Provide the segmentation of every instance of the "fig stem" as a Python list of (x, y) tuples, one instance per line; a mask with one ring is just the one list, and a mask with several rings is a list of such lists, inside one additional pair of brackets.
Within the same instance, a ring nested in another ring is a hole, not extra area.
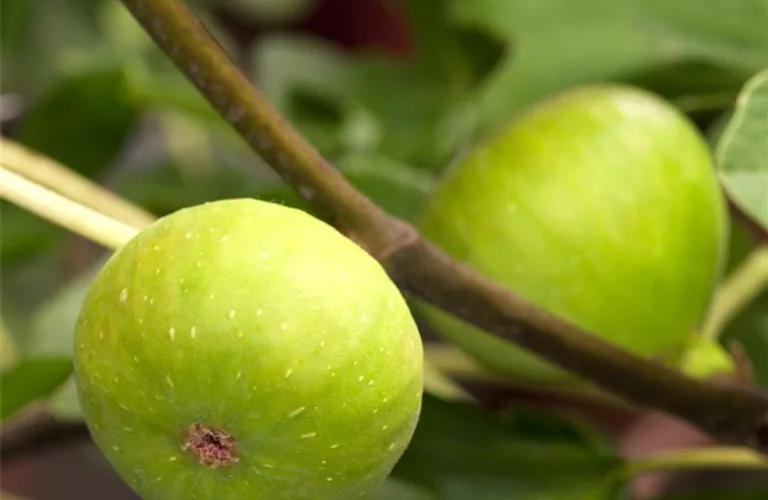
[(223, 48), (181, 0), (120, 0), (155, 42), (198, 89), (218, 112), (287, 184), (291, 186), (325, 218), (358, 243), (380, 262), (404, 293), (412, 294), (498, 337), (512, 342), (638, 406), (656, 408), (683, 419), (707, 432), (716, 439), (731, 444), (746, 444), (768, 450), (768, 395), (755, 388), (718, 384), (690, 378), (676, 370), (636, 356), (543, 311), (497, 284), (451, 258), (435, 246), (424, 240), (410, 224), (389, 215), (356, 189), (335, 169), (280, 115), (243, 74)]
[(113, 249), (120, 247), (137, 234), (138, 230), (124, 223), (117, 221), (83, 205), (79, 204), (13, 172), (2, 166), (0, 170), (2, 180), (0, 184), (0, 197), (60, 226), (89, 239), (108, 248)]
[(53, 190), (72, 200), (131, 226), (141, 228), (151, 223), (154, 219), (153, 215), (96, 184), (72, 170), (57, 162), (51, 158), (35, 152), (14, 141), (5, 138), (0, 140), (3, 167), (28, 179), (43, 187)]
[(716, 340), (723, 329), (731, 319), (762, 292), (768, 285), (768, 245), (762, 245), (753, 250), (744, 261), (717, 290), (710, 313), (702, 334), (707, 339)]
[(742, 447), (714, 446), (702, 449), (665, 451), (649, 457), (628, 462), (621, 470), (621, 477), (625, 479), (644, 474), (661, 471), (693, 469), (732, 469), (755, 470), (768, 470), (768, 459), (763, 455), (751, 449)]

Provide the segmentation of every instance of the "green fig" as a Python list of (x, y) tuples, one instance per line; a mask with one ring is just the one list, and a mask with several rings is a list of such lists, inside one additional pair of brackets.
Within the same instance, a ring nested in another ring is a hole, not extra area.
[(691, 346), (686, 351), (680, 363), (680, 369), (689, 376), (694, 378), (705, 379), (720, 375), (736, 376), (737, 372), (737, 367), (735, 361), (727, 349), (723, 346), (715, 339), (697, 338)]
[[(641, 356), (676, 364), (684, 351), (689, 332), (697, 329), (705, 316), (725, 261), (728, 227), (726, 207), (706, 141), (688, 118), (666, 101), (646, 91), (621, 85), (599, 85), (577, 88), (536, 104), (462, 157), (447, 172), (418, 222), (422, 234), (456, 259), (558, 317)], [(582, 384), (577, 378), (546, 361), (428, 305), (421, 304), (426, 318), (447, 338), (492, 371), (533, 384)]]
[(419, 332), (402, 295), (379, 264), (361, 248), (324, 223), (302, 211), (258, 200), (234, 199), (185, 208), (156, 221), (112, 255), (94, 279), (82, 306), (75, 332), (75, 374), (80, 404), (94, 441), (123, 480), (144, 500), (260, 500), (343, 500), (372, 497), (385, 480), (411, 440), (421, 409), (423, 353)]

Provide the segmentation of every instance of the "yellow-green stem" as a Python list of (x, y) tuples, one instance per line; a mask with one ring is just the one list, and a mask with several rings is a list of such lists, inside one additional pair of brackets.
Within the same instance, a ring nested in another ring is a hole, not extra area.
[(136, 228), (115, 220), (85, 206), (75, 202), (37, 184), (3, 167), (0, 170), (0, 197), (62, 227), (111, 249), (119, 248), (133, 237), (138, 232)]
[(5, 138), (0, 140), (0, 150), (2, 154), (2, 166), (8, 170), (28, 179), (41, 186), (53, 190), (74, 201), (91, 208), (103, 214), (138, 228), (148, 225), (154, 219), (153, 215), (94, 183), (52, 159), (31, 150), (11, 140)]
[(696, 469), (731, 469), (768, 470), (768, 459), (763, 455), (748, 448), (722, 446), (660, 453), (650, 457), (629, 462), (622, 468), (621, 475), (624, 480), (636, 476), (661, 471)]
[(703, 336), (714, 341), (730, 320), (745, 306), (756, 297), (768, 286), (768, 245), (764, 245), (752, 251), (743, 264), (734, 271), (725, 283), (721, 285), (716, 294), (711, 311), (703, 332)]

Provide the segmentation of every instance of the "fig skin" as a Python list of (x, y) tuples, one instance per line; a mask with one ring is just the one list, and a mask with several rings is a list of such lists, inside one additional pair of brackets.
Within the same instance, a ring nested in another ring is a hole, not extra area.
[[(688, 337), (703, 320), (724, 264), (729, 230), (725, 201), (719, 188), (707, 143), (686, 116), (658, 97), (643, 90), (619, 85), (598, 85), (574, 89), (533, 106), (461, 158), (447, 172), (417, 224), (423, 235), (450, 255), (545, 310), (637, 354), (676, 365), (684, 351)], [(557, 386), (582, 385), (583, 381), (540, 358), (422, 302), (419, 307), (436, 330), (487, 368), (526, 383)]]
[(299, 210), (250, 198), (214, 202), (184, 209), (158, 220), (113, 254), (95, 278), (84, 301), (75, 332), (75, 374), (81, 406), (94, 441), (123, 480), (144, 500), (194, 499), (335, 500), (371, 497), (390, 473), (412, 437), (421, 410), (423, 353), (419, 332), (402, 295), (376, 260), (332, 227)]

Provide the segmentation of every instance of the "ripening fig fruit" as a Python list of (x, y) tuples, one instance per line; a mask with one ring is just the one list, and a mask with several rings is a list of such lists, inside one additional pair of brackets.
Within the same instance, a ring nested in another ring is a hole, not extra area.
[(716, 339), (698, 338), (685, 352), (680, 362), (679, 369), (692, 378), (706, 379), (718, 375), (735, 375), (737, 372), (737, 367), (735, 361), (726, 348), (719, 343)]
[[(581, 87), (537, 104), (462, 158), (447, 172), (418, 223), (424, 236), (456, 258), (541, 308), (634, 353), (674, 364), (685, 349), (687, 337), (703, 320), (724, 263), (728, 230), (726, 209), (705, 140), (683, 114), (658, 97), (643, 90), (617, 85)], [(437, 330), (490, 369), (530, 383), (562, 385), (581, 381), (545, 361), (424, 303), (424, 312)]]
[(180, 210), (155, 222), (116, 252), (98, 273), (84, 301), (75, 332), (75, 371), (80, 403), (93, 438), (119, 475), (145, 500), (195, 499), (200, 500), (345, 500), (372, 496), (397, 462), (412, 436), (421, 408), (423, 351), (418, 331), (402, 295), (374, 259), (334, 229), (302, 211), (262, 201), (241, 199), (214, 202)]

